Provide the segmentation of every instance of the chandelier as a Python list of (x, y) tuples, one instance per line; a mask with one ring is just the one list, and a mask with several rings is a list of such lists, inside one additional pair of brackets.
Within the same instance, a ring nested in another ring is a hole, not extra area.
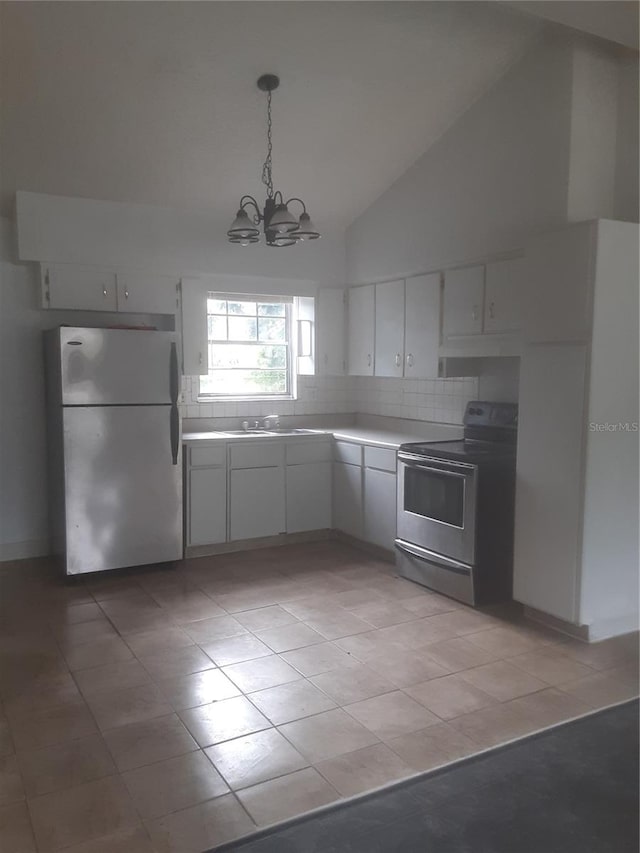
[[(294, 197), (285, 200), (280, 190), (274, 191), (272, 172), (272, 121), (271, 108), (272, 92), (279, 87), (279, 77), (266, 73), (257, 80), (257, 87), (267, 93), (267, 155), (262, 168), (262, 182), (266, 188), (267, 196), (262, 209), (252, 196), (246, 194), (241, 198), (239, 208), (235, 219), (227, 232), (229, 242), (245, 246), (259, 241), (260, 227), (262, 222), (266, 244), (272, 246), (290, 246), (306, 240), (316, 240), (321, 236), (313, 224), (302, 200)], [(288, 209), (291, 204), (299, 204), (303, 208), (299, 218)], [(250, 217), (248, 209), (253, 209)]]

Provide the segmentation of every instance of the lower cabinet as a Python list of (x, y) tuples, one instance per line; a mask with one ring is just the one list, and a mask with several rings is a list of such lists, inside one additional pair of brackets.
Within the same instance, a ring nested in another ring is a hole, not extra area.
[(363, 538), (363, 497), (362, 468), (358, 465), (339, 462), (334, 462), (333, 467), (333, 527), (357, 538)]
[(226, 542), (227, 514), (227, 474), (226, 467), (219, 468), (192, 468), (189, 473), (188, 520), (187, 540), (189, 545), (194, 546)]
[(263, 467), (231, 470), (230, 475), (230, 540), (249, 539), (277, 535), (286, 531), (285, 512), (285, 480), (283, 467)]
[(370, 468), (364, 468), (364, 540), (393, 551), (396, 535), (396, 473)]
[(286, 527), (287, 533), (326, 529), (331, 527), (331, 462), (317, 462), (295, 465), (288, 465), (286, 469)]
[(396, 532), (396, 495), (395, 450), (342, 441), (333, 442), (326, 436), (322, 439), (282, 442), (266, 441), (196, 443), (187, 450), (185, 539), (187, 546), (203, 546), (245, 540), (332, 528), (392, 551)]

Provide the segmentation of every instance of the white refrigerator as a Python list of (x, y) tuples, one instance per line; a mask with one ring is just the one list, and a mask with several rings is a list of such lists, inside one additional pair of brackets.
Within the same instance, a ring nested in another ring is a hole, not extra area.
[(62, 558), (67, 575), (182, 559), (182, 459), (180, 450), (179, 375), (175, 333), (157, 331), (62, 327), (45, 332), (45, 352), (50, 473), (49, 484), (52, 537), (54, 552)]

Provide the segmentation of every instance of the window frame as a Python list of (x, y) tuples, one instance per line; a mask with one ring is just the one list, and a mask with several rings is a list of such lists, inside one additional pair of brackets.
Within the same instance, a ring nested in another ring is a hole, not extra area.
[[(297, 384), (295, 331), (297, 331), (294, 313), (294, 297), (260, 294), (231, 293), (207, 290), (206, 305), (207, 330), (209, 317), (208, 302), (211, 298), (227, 302), (256, 302), (256, 319), (260, 318), (257, 305), (271, 303), (283, 304), (285, 308), (286, 334), (286, 369), (287, 392), (256, 394), (223, 394), (204, 391), (202, 387), (208, 376), (200, 375), (198, 402), (238, 402), (292, 400), (296, 399)], [(273, 344), (277, 346), (283, 345), (279, 342), (251, 341), (234, 341), (230, 343), (253, 346)], [(207, 371), (210, 372), (209, 357), (210, 345), (216, 342), (210, 340), (207, 333)], [(224, 316), (250, 317), (254, 315), (231, 315), (227, 312)]]

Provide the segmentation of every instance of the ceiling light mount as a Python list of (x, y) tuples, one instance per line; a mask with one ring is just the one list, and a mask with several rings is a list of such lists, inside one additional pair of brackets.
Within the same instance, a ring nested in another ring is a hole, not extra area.
[[(279, 87), (280, 81), (276, 75), (264, 74), (257, 81), (258, 89), (267, 93), (267, 155), (262, 168), (262, 181), (266, 188), (267, 196), (262, 209), (254, 197), (247, 194), (241, 198), (239, 208), (235, 218), (227, 232), (228, 242), (245, 246), (259, 241), (261, 222), (263, 226), (266, 245), (283, 247), (294, 245), (298, 242), (317, 239), (321, 236), (313, 224), (302, 200), (295, 197), (285, 200), (281, 192), (274, 189), (272, 174), (272, 121), (271, 108), (272, 92)], [(301, 205), (302, 211), (298, 219), (289, 209), (289, 205), (294, 203)], [(252, 208), (254, 212), (249, 217), (248, 208)]]
[(258, 79), (257, 84), (258, 88), (262, 91), (269, 92), (273, 91), (278, 88), (280, 84), (280, 80), (277, 75), (269, 74), (264, 74)]

